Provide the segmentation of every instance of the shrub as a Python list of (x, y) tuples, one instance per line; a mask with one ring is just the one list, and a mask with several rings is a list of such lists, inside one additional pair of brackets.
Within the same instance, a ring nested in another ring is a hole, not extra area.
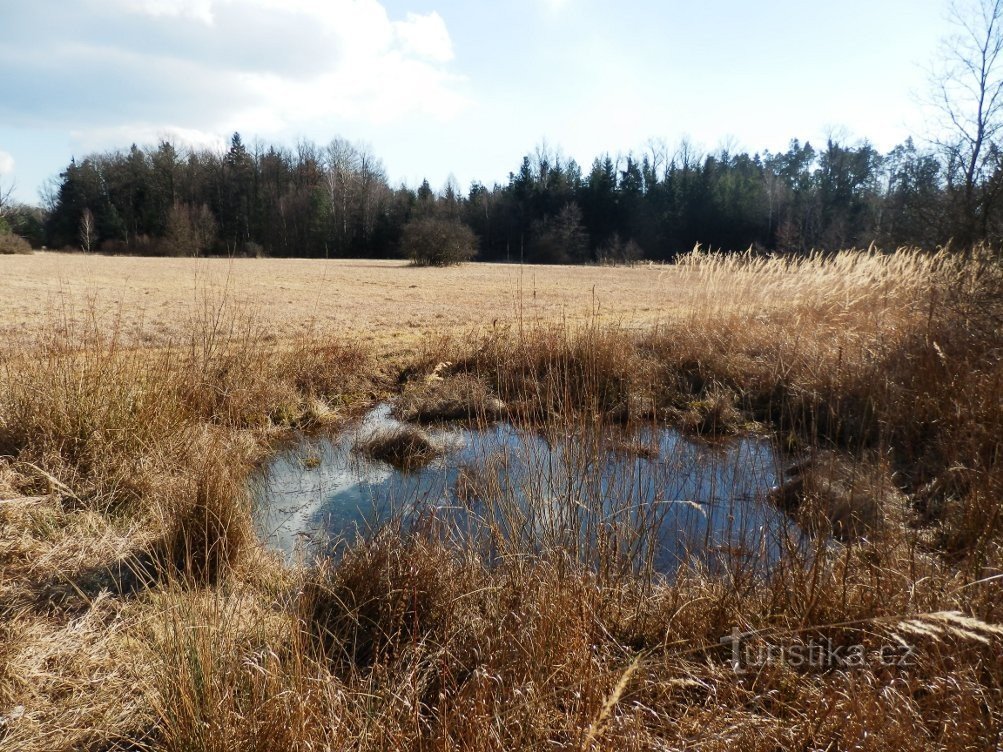
[(403, 251), (416, 266), (448, 266), (468, 261), (474, 257), (476, 250), (476, 239), (472, 230), (461, 221), (428, 217), (423, 217), (409, 222), (403, 229), (401, 245)]
[(32, 249), (28, 241), (21, 237), (12, 233), (0, 233), (0, 255), (21, 254), (28, 254), (32, 253)]
[[(181, 256), (199, 256), (211, 250), (216, 241), (218, 229), (214, 216), (206, 203), (199, 206), (177, 203), (169, 210), (165, 242), (167, 254)], [(249, 253), (248, 255), (260, 256), (260, 253)]]
[(614, 233), (612, 237), (597, 249), (597, 260), (600, 264), (613, 266), (620, 265), (633, 265), (642, 260), (644, 256), (643, 249), (632, 239), (622, 241), (618, 234)]
[(40, 208), (27, 206), (22, 204), (10, 204), (4, 206), (3, 215), (0, 219), (0, 235), (11, 234), (18, 236), (28, 242), (32, 248), (41, 247), (45, 242), (44, 214)]

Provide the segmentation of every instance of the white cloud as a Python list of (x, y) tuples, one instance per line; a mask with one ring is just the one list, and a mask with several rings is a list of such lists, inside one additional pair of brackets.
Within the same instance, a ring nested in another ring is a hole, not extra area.
[(447, 62), (453, 59), (452, 41), (444, 21), (439, 14), (433, 11), (427, 15), (408, 13), (405, 21), (393, 24), (398, 38), (401, 40), (404, 50), (438, 62)]
[(152, 145), (166, 140), (176, 145), (199, 148), (222, 149), (229, 142), (229, 134), (222, 132), (216, 133), (175, 126), (138, 122), (111, 127), (82, 130), (71, 130), (69, 135), (74, 146), (84, 151), (96, 151), (110, 146), (123, 147), (132, 143), (147, 145)]
[(112, 0), (115, 4), (125, 11), (140, 14), (144, 14), (154, 17), (185, 17), (194, 19), (209, 25), (213, 24), (212, 0)]
[[(311, 132), (356, 129), (418, 117), (441, 121), (453, 118), (468, 106), (463, 79), (450, 68), (455, 53), (446, 22), (436, 11), (393, 19), (379, 0), (88, 0), (85, 7), (62, 19), (43, 53), (0, 30), (0, 62), (27, 71), (22, 78), (34, 82), (0, 101), (0, 117), (66, 127), (78, 148), (93, 150), (154, 141), (165, 134), (187, 143), (210, 144), (235, 130), (268, 138), (288, 138)], [(56, 0), (39, 0), (23, 12), (40, 17), (54, 11)], [(102, 32), (81, 38), (73, 29), (85, 20)], [(89, 96), (92, 81), (102, 81), (102, 98)]]
[(10, 174), (14, 172), (15, 162), (13, 156), (8, 152), (0, 150), (0, 175)]

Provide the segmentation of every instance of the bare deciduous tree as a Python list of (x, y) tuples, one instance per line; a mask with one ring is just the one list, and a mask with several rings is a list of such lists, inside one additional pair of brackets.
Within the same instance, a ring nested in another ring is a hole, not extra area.
[(942, 63), (932, 74), (935, 106), (942, 116), (946, 133), (938, 141), (947, 158), (949, 187), (959, 196), (961, 221), (957, 240), (966, 244), (986, 235), (990, 209), (1000, 191), (994, 176), (1000, 165), (999, 139), (1003, 129), (1003, 0), (955, 0), (951, 3), (948, 19), (955, 32), (942, 41)]
[(365, 245), (375, 230), (377, 220), (389, 198), (385, 168), (369, 144), (363, 143), (353, 143), (341, 138), (335, 138), (323, 151), (324, 182), (330, 203), (332, 223), (337, 246), (341, 252), (347, 251), (353, 242)]
[(358, 170), (358, 155), (354, 146), (348, 141), (342, 138), (335, 138), (324, 150), (324, 175), (330, 201), (332, 222), (339, 247), (346, 247), (349, 235), (349, 227), (350, 207), (354, 184)]
[(365, 143), (358, 143), (356, 147), (358, 166), (357, 184), (358, 190), (358, 208), (362, 223), (363, 240), (367, 241), (375, 229), (376, 220), (384, 205), (388, 196), (386, 171), (382, 161), (378, 158), (370, 145)]
[(167, 239), (170, 253), (183, 256), (198, 256), (211, 250), (217, 236), (217, 227), (214, 216), (208, 206), (204, 204), (197, 207), (187, 204), (175, 203), (169, 211), (167, 225)]
[(0, 182), (0, 217), (3, 217), (11, 207), (13, 194), (17, 184), (13, 181), (6, 188), (1, 180)]
[(82, 213), (79, 230), (79, 235), (82, 249), (86, 252), (91, 252), (96, 238), (95, 220), (92, 212), (89, 208), (85, 208)]

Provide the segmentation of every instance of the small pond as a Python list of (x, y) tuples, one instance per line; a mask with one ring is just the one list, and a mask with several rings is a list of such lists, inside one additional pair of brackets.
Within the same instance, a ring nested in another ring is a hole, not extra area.
[(646, 427), (629, 432), (611, 427), (556, 436), (503, 423), (477, 428), (450, 425), (428, 428), (427, 433), (445, 452), (423, 468), (405, 472), (356, 452), (355, 445), (376, 433), (401, 425), (391, 416), (391, 405), (381, 404), (352, 426), (333, 437), (303, 439), (273, 456), (253, 479), (256, 527), (265, 542), (291, 559), (308, 558), (335, 552), (337, 542), (372, 534), (391, 519), (411, 526), (434, 521), (454, 535), (465, 535), (484, 541), (504, 539), (537, 549), (558, 545), (571, 546), (584, 560), (599, 561), (611, 555), (631, 567), (649, 566), (668, 573), (686, 556), (699, 556), (713, 562), (728, 558), (767, 565), (778, 557), (782, 541), (798, 536), (788, 518), (763, 498), (778, 478), (778, 460), (768, 439), (742, 436), (723, 443), (696, 442), (667, 427)]

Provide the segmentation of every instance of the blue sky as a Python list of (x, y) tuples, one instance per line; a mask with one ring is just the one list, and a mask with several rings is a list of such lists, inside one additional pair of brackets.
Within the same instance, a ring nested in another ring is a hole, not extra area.
[(337, 135), (370, 143), (394, 180), (415, 184), (425, 177), (437, 188), (452, 174), (465, 188), (471, 180), (502, 181), (542, 141), (587, 165), (598, 153), (639, 150), (652, 138), (674, 145), (684, 136), (701, 148), (783, 149), (791, 137), (820, 141), (831, 131), (887, 149), (911, 135), (933, 135), (919, 102), (945, 26), (946, 0), (845, 0), (839, 4), (803, 1), (563, 0), (127, 0), (0, 0), (0, 186), (16, 185), (17, 199), (35, 203), (41, 183), (58, 173), (72, 156), (170, 137), (177, 143), (222, 147), (231, 133), (292, 146), (301, 137), (325, 144)]

